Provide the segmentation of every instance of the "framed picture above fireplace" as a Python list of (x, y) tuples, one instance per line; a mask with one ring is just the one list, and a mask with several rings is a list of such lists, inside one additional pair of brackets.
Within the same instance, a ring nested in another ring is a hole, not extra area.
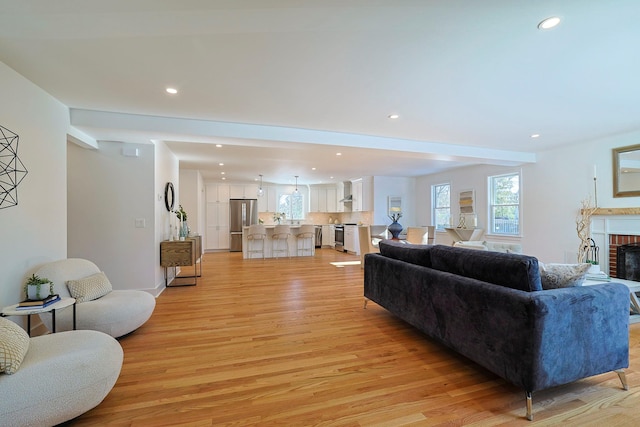
[(613, 197), (631, 197), (640, 196), (640, 145), (629, 146), (616, 148), (612, 149), (613, 159)]

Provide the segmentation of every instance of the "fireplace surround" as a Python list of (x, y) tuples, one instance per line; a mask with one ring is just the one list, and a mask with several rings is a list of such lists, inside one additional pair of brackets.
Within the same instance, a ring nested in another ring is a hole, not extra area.
[(617, 257), (616, 262), (616, 271), (615, 277), (617, 278), (629, 280), (640, 281), (640, 243), (629, 243), (617, 247), (616, 252)]
[[(600, 266), (602, 271), (609, 274), (611, 277), (622, 278), (618, 276), (618, 248), (627, 245), (640, 246), (640, 208), (598, 208), (591, 218), (591, 236), (594, 240), (596, 245), (601, 248)], [(640, 281), (640, 272), (637, 279), (629, 279)]]

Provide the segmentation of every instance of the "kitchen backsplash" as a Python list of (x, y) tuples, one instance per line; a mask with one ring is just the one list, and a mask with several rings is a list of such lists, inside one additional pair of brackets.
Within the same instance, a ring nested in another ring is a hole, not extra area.
[[(363, 212), (326, 213), (308, 213), (306, 219), (300, 223), (314, 224), (319, 225), (329, 224), (329, 218), (332, 224), (337, 219), (339, 223), (371, 224), (372, 212), (368, 211)], [(259, 218), (263, 220), (264, 224), (271, 225), (276, 223), (273, 218), (273, 213), (269, 212), (259, 212)], [(291, 222), (288, 218), (285, 223), (290, 224)], [(299, 221), (294, 220), (294, 224)]]

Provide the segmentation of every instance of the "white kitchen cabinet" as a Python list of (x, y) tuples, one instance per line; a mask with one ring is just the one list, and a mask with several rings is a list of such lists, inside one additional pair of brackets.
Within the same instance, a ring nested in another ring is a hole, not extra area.
[(320, 212), (319, 207), (320, 188), (316, 186), (314, 186), (309, 188), (309, 212)]
[(335, 186), (312, 186), (309, 193), (310, 197), (310, 203), (309, 212), (314, 212), (329, 213), (336, 212), (336, 206), (337, 202), (336, 195), (336, 190)]
[(353, 198), (352, 205), (352, 210), (360, 212), (373, 210), (373, 177), (368, 176), (352, 181), (352, 194)]
[(206, 184), (206, 202), (228, 202), (230, 192), (228, 184)]
[(358, 212), (362, 211), (362, 200), (363, 186), (362, 179), (352, 181), (352, 209), (354, 212)]
[(205, 249), (229, 249), (229, 203), (227, 198), (227, 201), (221, 202), (216, 201), (212, 202), (207, 201), (206, 210), (206, 230)]
[(258, 197), (258, 212), (275, 212), (277, 207), (277, 187), (273, 186), (263, 186), (263, 196)]
[(336, 212), (347, 212), (351, 210), (351, 209), (346, 210), (345, 206), (345, 203), (340, 201), (344, 198), (344, 193), (345, 189), (344, 187), (344, 183), (341, 182), (336, 185)]
[(326, 197), (327, 203), (326, 212), (330, 213), (337, 212), (337, 188), (333, 186), (331, 187), (327, 187), (327, 193)]
[(259, 186), (256, 184), (229, 184), (230, 192), (230, 199), (256, 199)]
[(323, 225), (322, 228), (322, 246), (325, 247), (335, 247), (335, 226), (333, 225)]
[(360, 254), (359, 247), (359, 237), (358, 233), (357, 226), (353, 225), (344, 225), (344, 248), (347, 252), (352, 253), (358, 255)]

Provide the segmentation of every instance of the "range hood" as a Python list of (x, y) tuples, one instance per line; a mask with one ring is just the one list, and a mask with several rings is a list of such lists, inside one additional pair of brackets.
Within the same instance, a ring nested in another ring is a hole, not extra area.
[(351, 183), (350, 181), (347, 181), (343, 182), (343, 197), (339, 202), (347, 203), (351, 203), (352, 201), (351, 187)]

